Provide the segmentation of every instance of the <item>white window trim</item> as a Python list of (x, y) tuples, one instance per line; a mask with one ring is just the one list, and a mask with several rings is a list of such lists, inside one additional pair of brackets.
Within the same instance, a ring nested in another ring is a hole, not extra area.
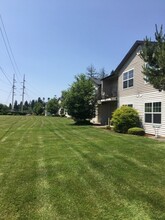
[[(144, 123), (148, 125), (161, 125), (162, 123), (162, 102), (160, 101), (155, 101), (153, 102), (148, 102), (144, 103)], [(153, 103), (156, 103), (159, 102), (161, 103), (161, 111), (159, 112), (153, 112)], [(154, 123), (153, 121), (153, 117), (154, 113), (161, 114), (161, 123)], [(152, 111), (150, 112), (145, 112), (145, 104), (147, 104), (148, 103), (152, 103)], [(152, 122), (145, 122), (145, 114), (148, 114), (146, 113), (151, 114), (152, 118)]]
[[(129, 89), (134, 87), (134, 68), (130, 69), (129, 69), (123, 72), (122, 75), (122, 89), (125, 90)], [(133, 86), (125, 88), (123, 86), (123, 82), (127, 80), (124, 80), (124, 74), (130, 71), (132, 71), (133, 69), (133, 78), (130, 79), (133, 79)]]

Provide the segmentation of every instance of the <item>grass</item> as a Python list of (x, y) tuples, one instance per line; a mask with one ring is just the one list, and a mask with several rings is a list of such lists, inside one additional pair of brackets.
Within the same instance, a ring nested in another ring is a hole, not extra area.
[(61, 118), (20, 116), (0, 116), (0, 123), (0, 219), (13, 220), (17, 219), (70, 220), (86, 219), (127, 220), (148, 220), (152, 219), (165, 220), (165, 143), (146, 138), (112, 133), (106, 130), (95, 128), (91, 126), (75, 126), (70, 119)]

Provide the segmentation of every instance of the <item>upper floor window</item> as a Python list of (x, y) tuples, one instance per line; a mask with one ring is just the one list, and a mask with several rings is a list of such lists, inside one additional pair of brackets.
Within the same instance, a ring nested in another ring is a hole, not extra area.
[(123, 75), (123, 89), (128, 88), (133, 86), (134, 72), (133, 70), (129, 70), (131, 71), (124, 72)]

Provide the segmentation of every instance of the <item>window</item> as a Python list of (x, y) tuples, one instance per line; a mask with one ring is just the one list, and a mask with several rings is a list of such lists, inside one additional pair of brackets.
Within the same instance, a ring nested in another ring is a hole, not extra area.
[(133, 86), (133, 82), (134, 74), (133, 70), (131, 70), (129, 71), (124, 73), (123, 76), (123, 86), (124, 90), (126, 88), (132, 87)]
[(161, 102), (154, 102), (152, 103), (145, 103), (145, 121), (146, 123), (150, 123), (161, 124)]
[(122, 106), (126, 106), (131, 107), (133, 108), (133, 104), (125, 104)]

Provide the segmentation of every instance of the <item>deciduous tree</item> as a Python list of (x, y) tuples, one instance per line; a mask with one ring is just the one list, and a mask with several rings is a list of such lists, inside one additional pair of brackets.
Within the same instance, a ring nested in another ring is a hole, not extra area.
[(56, 115), (58, 111), (59, 107), (58, 101), (56, 97), (52, 98), (54, 99), (49, 99), (47, 105), (47, 111), (51, 113), (51, 114), (55, 114)]
[(95, 90), (93, 84), (89, 78), (84, 74), (81, 74), (75, 77), (75, 81), (68, 90), (69, 91), (65, 92), (65, 100), (64, 102), (67, 109), (68, 114), (72, 116), (76, 122), (83, 122), (94, 117), (95, 113), (95, 100), (96, 102), (95, 95)]

